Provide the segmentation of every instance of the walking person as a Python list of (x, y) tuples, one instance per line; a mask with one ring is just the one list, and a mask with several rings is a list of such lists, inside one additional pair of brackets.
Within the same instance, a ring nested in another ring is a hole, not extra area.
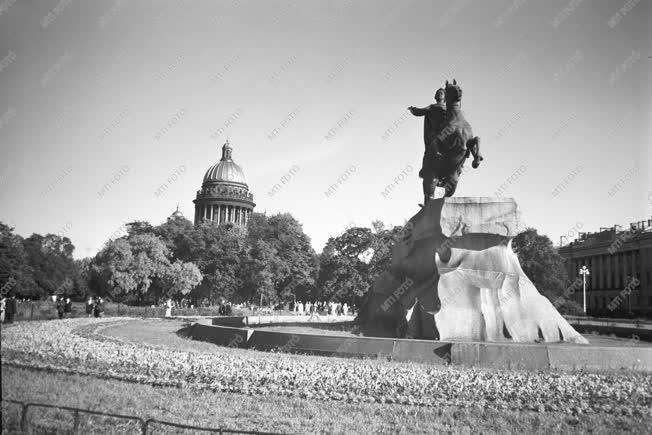
[[(165, 317), (171, 317), (171, 312), (173, 305), (172, 299), (170, 298), (169, 298), (166, 303), (166, 308)], [(223, 307), (221, 303), (220, 302), (220, 306), (219, 311), (222, 316), (223, 314)]]
[(66, 297), (65, 301), (64, 310), (64, 316), (67, 312), (70, 316), (72, 312), (72, 302), (70, 297)]
[(94, 317), (98, 318), (101, 317), (101, 313), (103, 312), (103, 305), (102, 307), (103, 301), (101, 297), (98, 297), (95, 304), (94, 305), (93, 313)]
[(5, 319), (6, 308), (7, 298), (3, 295), (1, 300), (0, 303), (0, 323), (4, 323)]
[(0, 323), (4, 323), (5, 318), (6, 298), (5, 296), (2, 296), (2, 298), (0, 302)]
[(58, 316), (59, 319), (63, 319), (64, 316), (65, 304), (64, 298), (61, 296), (57, 296), (56, 304), (56, 308)]
[(89, 296), (89, 297), (86, 303), (85, 311), (87, 315), (89, 318), (93, 316), (94, 305), (94, 301), (92, 296)]
[(5, 322), (8, 323), (13, 323), (14, 319), (14, 317), (17, 311), (17, 307), (15, 298), (13, 294), (13, 293), (8, 296), (5, 302)]

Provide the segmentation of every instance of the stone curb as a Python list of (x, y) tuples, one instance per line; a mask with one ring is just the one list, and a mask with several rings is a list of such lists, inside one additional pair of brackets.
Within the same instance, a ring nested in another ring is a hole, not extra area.
[(354, 337), (258, 330), (250, 328), (213, 325), (194, 323), (189, 334), (195, 340), (205, 341), (224, 346), (261, 350), (347, 357), (386, 358), (397, 361), (425, 363), (438, 365), (449, 364), (471, 367), (482, 367), (498, 369), (537, 370), (554, 369), (568, 371), (587, 369), (596, 371), (623, 369), (644, 372), (652, 372), (652, 347), (639, 347), (635, 346), (611, 347), (564, 344), (461, 342), (455, 342), (367, 337)]

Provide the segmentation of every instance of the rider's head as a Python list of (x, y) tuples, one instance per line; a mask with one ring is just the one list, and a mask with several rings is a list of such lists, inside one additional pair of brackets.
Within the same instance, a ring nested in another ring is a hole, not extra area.
[(435, 99), (437, 103), (442, 103), (444, 99), (445, 94), (445, 90), (442, 88), (441, 88), (437, 90), (435, 95)]

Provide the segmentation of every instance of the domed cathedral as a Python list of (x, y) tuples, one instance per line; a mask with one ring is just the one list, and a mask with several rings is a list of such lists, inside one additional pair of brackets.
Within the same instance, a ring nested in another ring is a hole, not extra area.
[(183, 215), (179, 209), (179, 205), (177, 205), (176, 209), (167, 219), (168, 223), (169, 222), (179, 219), (184, 219), (185, 221), (185, 216)]
[(205, 221), (211, 221), (220, 224), (229, 222), (241, 225), (246, 225), (255, 206), (252, 195), (249, 191), (243, 171), (240, 166), (233, 161), (232, 156), (233, 148), (227, 140), (222, 149), (222, 156), (219, 162), (207, 170), (203, 180), (202, 187), (198, 192), (195, 201), (195, 224)]

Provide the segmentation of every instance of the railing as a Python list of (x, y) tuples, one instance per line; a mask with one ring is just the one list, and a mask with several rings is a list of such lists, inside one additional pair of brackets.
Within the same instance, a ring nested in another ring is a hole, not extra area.
[(226, 192), (215, 192), (198, 190), (196, 197), (200, 199), (208, 198), (215, 199), (222, 199), (226, 200), (231, 199), (237, 199), (253, 201), (253, 193), (242, 193), (234, 192), (230, 193)]
[[(54, 427), (39, 427), (38, 429), (65, 431), (69, 433), (90, 433), (92, 428), (82, 427), (82, 416), (93, 416), (114, 419), (114, 423), (111, 427), (115, 432), (117, 420), (122, 420), (124, 429), (118, 430), (123, 433), (136, 433), (145, 435), (163, 426), (179, 429), (186, 429), (201, 432), (206, 432), (224, 434), (269, 434), (269, 432), (247, 431), (238, 430), (221, 427), (217, 428), (202, 427), (164, 421), (151, 418), (147, 419), (133, 416), (96, 411), (72, 407), (34, 403), (28, 403), (12, 400), (2, 399), (3, 404), (2, 415), (2, 424), (3, 432), (14, 433), (18, 432), (27, 433), (30, 425), (28, 417), (30, 409), (41, 408), (72, 412), (72, 427), (64, 428), (60, 426)], [(4, 403), (11, 404), (20, 407), (20, 417), (12, 421), (11, 415), (5, 408)]]

